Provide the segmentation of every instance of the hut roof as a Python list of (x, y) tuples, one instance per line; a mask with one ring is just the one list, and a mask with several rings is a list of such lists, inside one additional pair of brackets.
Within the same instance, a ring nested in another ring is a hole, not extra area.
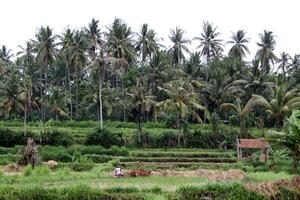
[(257, 148), (259, 149), (268, 148), (269, 146), (266, 140), (262, 138), (258, 139), (238, 139), (238, 144), (237, 144), (239, 148)]

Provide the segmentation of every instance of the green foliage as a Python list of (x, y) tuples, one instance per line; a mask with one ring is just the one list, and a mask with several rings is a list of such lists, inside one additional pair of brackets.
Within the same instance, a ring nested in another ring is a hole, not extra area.
[(122, 133), (116, 133), (111, 131), (107, 129), (103, 129), (97, 128), (97, 129), (88, 135), (86, 139), (86, 144), (89, 145), (98, 145), (108, 148), (114, 145), (119, 146), (123, 144), (122, 135)]
[(33, 136), (33, 134), (29, 132), (30, 133), (26, 133), (26, 137), (23, 132), (24, 131), (17, 132), (7, 128), (0, 128), (0, 136), (1, 140), (0, 141), (0, 146), (7, 147), (11, 147), (15, 145), (22, 145), (26, 144), (27, 138)]
[(72, 134), (69, 132), (63, 132), (56, 129), (50, 129), (42, 132), (41, 133), (37, 139), (37, 141), (40, 141), (40, 144), (45, 145), (55, 145), (60, 146), (58, 145), (68, 146), (72, 145), (74, 143), (74, 139)]
[(217, 184), (213, 185), (209, 185), (201, 187), (187, 187), (181, 188), (177, 191), (179, 195), (179, 199), (193, 200), (200, 199), (206, 199), (206, 198), (218, 200), (224, 199), (227, 200), (233, 199), (248, 200), (266, 200), (267, 198), (256, 193), (251, 191), (247, 191), (242, 185), (236, 184)]
[(33, 171), (32, 166), (31, 165), (27, 165), (23, 170), (23, 174), (24, 176), (28, 176), (32, 175)]
[(26, 188), (8, 187), (0, 186), (0, 200), (21, 200), (19, 199), (27, 200), (33, 200), (37, 199), (42, 200), (54, 200), (52, 199), (61, 200), (143, 200), (145, 199), (142, 194), (120, 193), (111, 193), (102, 191), (85, 186), (58, 188), (51, 189), (39, 187), (31, 188)]

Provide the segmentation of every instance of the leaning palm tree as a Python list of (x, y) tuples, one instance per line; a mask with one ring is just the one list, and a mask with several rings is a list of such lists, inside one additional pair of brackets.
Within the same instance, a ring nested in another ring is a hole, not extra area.
[(180, 80), (176, 80), (166, 84), (163, 88), (159, 87), (159, 89), (166, 93), (168, 97), (167, 99), (157, 104), (157, 107), (164, 111), (174, 111), (177, 113), (178, 121), (179, 134), (178, 135), (178, 146), (180, 146), (181, 136), (181, 122), (184, 118), (185, 121), (187, 117), (192, 115), (198, 122), (202, 122), (202, 120), (198, 114), (198, 110), (204, 111), (206, 110), (204, 106), (199, 102), (199, 99), (197, 93), (191, 92), (185, 88), (184, 87), (184, 81)]
[(221, 104), (220, 109), (224, 111), (229, 110), (231, 110), (235, 112), (238, 117), (240, 121), (240, 136), (241, 138), (245, 138), (247, 137), (246, 120), (245, 122), (246, 115), (252, 111), (254, 107), (256, 100), (256, 98), (252, 98), (244, 105), (239, 97), (236, 97), (236, 99), (234, 103), (225, 103)]
[(257, 44), (260, 48), (257, 52), (255, 57), (259, 60), (264, 71), (267, 75), (271, 70), (271, 63), (275, 64), (274, 63), (276, 59), (276, 57), (274, 53), (275, 46), (276, 44), (273, 33), (272, 31), (268, 31), (264, 30), (264, 33), (259, 35), (261, 41), (258, 43)]
[(184, 53), (185, 52), (189, 53), (189, 50), (187, 46), (185, 46), (191, 42), (188, 39), (184, 38), (184, 30), (178, 27), (175, 27), (177, 28), (171, 30), (171, 34), (169, 37), (172, 43), (172, 47), (169, 50), (169, 52), (172, 57), (172, 61), (175, 66), (176, 66), (182, 62), (185, 58)]
[(217, 27), (214, 27), (213, 24), (212, 24), (208, 22), (204, 22), (203, 27), (202, 25), (203, 31), (200, 37), (196, 37), (193, 39), (198, 40), (201, 42), (197, 48), (201, 48), (201, 55), (206, 57), (207, 66), (206, 79), (205, 77), (206, 83), (208, 80), (208, 66), (210, 62), (212, 57), (214, 58), (218, 58), (221, 56), (222, 48), (222, 43), (221, 45), (222, 40), (218, 38), (220, 34), (221, 33), (217, 32)]
[(297, 89), (296, 88), (288, 91), (286, 87), (287, 86), (282, 85), (276, 87), (273, 92), (274, 96), (270, 101), (265, 98), (262, 96), (258, 95), (254, 95), (255, 99), (256, 97), (256, 103), (255, 101), (256, 106), (261, 106), (265, 108), (266, 109), (266, 113), (271, 117), (275, 119), (275, 126), (279, 131), (283, 126), (283, 122), (287, 116), (288, 117), (292, 112), (292, 110), (300, 108), (300, 99), (299, 90)]
[(233, 45), (230, 49), (228, 55), (231, 57), (242, 58), (247, 55), (245, 54), (250, 54), (250, 52), (247, 46), (247, 42), (248, 44), (250, 39), (246, 37), (246, 34), (244, 30), (239, 30), (235, 33), (232, 33), (231, 40), (226, 43), (233, 44)]

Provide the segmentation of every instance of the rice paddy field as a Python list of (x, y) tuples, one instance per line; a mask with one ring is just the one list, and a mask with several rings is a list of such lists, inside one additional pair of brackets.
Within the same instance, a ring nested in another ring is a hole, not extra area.
[[(279, 160), (274, 169), (269, 169), (268, 163), (263, 163), (253, 160), (238, 160), (235, 149), (172, 148), (139, 148), (131, 146), (123, 147), (113, 146), (106, 148), (96, 145), (84, 145), (84, 139), (96, 126), (95, 122), (88, 125), (76, 124), (62, 124), (53, 122), (52, 126), (61, 131), (71, 133), (74, 137), (76, 142), (70, 146), (38, 145), (39, 163), (38, 167), (24, 166), (15, 164), (21, 156), (22, 144), (9, 147), (0, 147), (0, 157), (1, 169), (0, 188), (3, 199), (36, 199), (36, 194), (41, 199), (51, 199), (56, 198), (69, 199), (200, 199), (208, 197), (214, 199), (224, 196), (225, 199), (237, 198), (252, 199), (268, 199), (272, 195), (250, 189), (257, 185), (275, 183), (279, 181), (288, 181), (293, 182), (298, 173), (292, 173), (290, 167), (292, 161), (288, 158)], [(135, 124), (128, 123), (126, 124), (109, 122), (108, 129), (123, 133), (130, 136), (135, 129)], [(157, 135), (169, 130), (161, 124), (157, 124), (157, 129), (154, 123), (143, 128)], [(2, 122), (2, 127), (15, 131), (23, 129), (21, 123), (14, 122)], [(118, 178), (113, 175), (115, 167), (121, 167), (125, 177)], [(37, 133), (44, 128), (32, 123), (27, 130)], [(146, 176), (141, 175), (131, 176), (130, 172), (141, 170), (152, 173)], [(190, 129), (208, 129), (209, 127), (194, 125)], [(72, 198), (61, 194), (66, 193), (74, 195)], [(55, 165), (49, 165), (49, 160), (55, 161)], [(243, 196), (246, 191), (249, 196)], [(57, 194), (57, 197), (50, 196)], [(175, 131), (177, 129), (169, 129)]]

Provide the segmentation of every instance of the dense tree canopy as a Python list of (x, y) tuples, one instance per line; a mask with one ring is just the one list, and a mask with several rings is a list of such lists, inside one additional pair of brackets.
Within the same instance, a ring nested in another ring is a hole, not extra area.
[[(284, 51), (279, 55), (275, 55), (276, 42), (273, 31), (264, 30), (257, 42), (258, 49), (252, 62), (247, 62), (250, 52), (247, 46), (250, 40), (245, 30), (236, 30), (228, 40), (222, 38), (216, 26), (209, 22), (204, 22), (202, 32), (193, 39), (187, 38), (183, 29), (176, 27), (170, 31), (169, 42), (170, 48), (161, 44), (164, 40), (159, 38), (156, 32), (147, 24), (143, 24), (140, 29), (135, 32), (121, 19), (117, 18), (109, 25), (101, 28), (99, 21), (94, 19), (85, 27), (77, 29), (66, 28), (63, 33), (56, 35), (50, 27), (41, 27), (33, 39), (28, 41), (24, 47), (20, 47), (14, 56), (6, 46), (0, 47), (0, 114), (2, 119), (23, 119), (25, 123), (29, 120), (38, 120), (45, 121), (50, 119), (65, 120), (74, 119), (78, 120), (82, 119), (113, 120), (135, 121), (164, 120), (171, 115), (176, 119), (177, 124), (200, 121), (209, 122), (211, 114), (218, 115), (225, 123), (231, 116), (236, 115), (238, 119), (235, 124), (243, 124), (242, 128), (248, 124), (253, 125), (255, 120), (263, 118), (267, 125), (279, 128), (283, 126), (283, 120), (291, 114), (292, 110), (300, 107), (299, 87), (300, 83), (300, 55), (291, 56)], [(194, 52), (188, 48), (192, 42), (199, 47)], [(229, 51), (225, 52), (225, 45), (229, 47)], [(251, 108), (247, 105), (251, 102)]]

